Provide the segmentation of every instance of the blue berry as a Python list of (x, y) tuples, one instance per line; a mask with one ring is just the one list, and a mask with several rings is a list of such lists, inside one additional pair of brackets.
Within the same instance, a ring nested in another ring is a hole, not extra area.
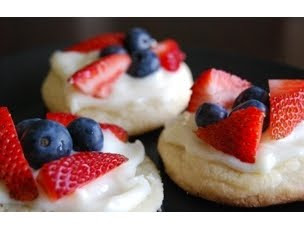
[(268, 92), (261, 88), (256, 86), (254, 86), (245, 90), (239, 94), (239, 95), (234, 102), (233, 107), (239, 106), (238, 105), (252, 99), (257, 100), (263, 103), (267, 106), (269, 106), (269, 96)]
[(102, 57), (103, 57), (113, 54), (126, 54), (127, 52), (122, 46), (118, 45), (111, 45), (113, 46), (109, 46), (105, 48), (101, 51), (99, 56)]
[(249, 107), (253, 107), (252, 106), (257, 108), (266, 113), (268, 112), (268, 109), (266, 105), (259, 101), (257, 100), (252, 99), (248, 100), (244, 102), (233, 108), (232, 112), (237, 111), (235, 110), (245, 109)]
[(72, 150), (72, 139), (67, 129), (62, 125), (56, 122), (48, 120), (40, 120), (31, 124), (31, 125), (24, 133), (21, 140), (22, 148), (23, 146), (25, 156), (31, 167), (35, 169), (39, 169), (42, 165), (51, 161), (59, 159), (66, 156), (69, 156)]
[(232, 113), (237, 110), (249, 108), (247, 107), (255, 107), (259, 109), (265, 113), (265, 116), (263, 126), (263, 131), (264, 131), (268, 128), (269, 124), (269, 108), (263, 103), (257, 100), (252, 99), (247, 101), (246, 101), (233, 108), (234, 109), (230, 112)]
[(25, 131), (34, 123), (42, 119), (38, 118), (33, 118), (31, 119), (27, 119), (20, 122), (16, 125), (16, 128), (19, 139), (21, 139), (22, 136)]
[(132, 63), (128, 71), (129, 74), (134, 77), (144, 77), (158, 70), (160, 66), (160, 63), (158, 58), (155, 53), (149, 50), (144, 50), (146, 51), (139, 51), (132, 54)]
[(99, 151), (102, 149), (103, 145), (103, 134), (100, 125), (95, 121), (91, 119), (82, 117), (75, 120), (70, 123), (67, 127), (70, 133), (74, 143), (73, 147), (75, 151)]
[(208, 103), (204, 103), (204, 104), (200, 106), (196, 112), (195, 119), (196, 123), (198, 127), (205, 127), (211, 124), (217, 123), (219, 121), (225, 119), (228, 115), (228, 113), (226, 109), (216, 104)]
[(125, 45), (129, 51), (129, 52), (133, 53), (133, 52), (145, 50), (150, 49), (151, 45), (152, 45), (153, 39), (149, 33), (144, 29), (140, 28), (134, 28), (127, 32), (125, 40)]

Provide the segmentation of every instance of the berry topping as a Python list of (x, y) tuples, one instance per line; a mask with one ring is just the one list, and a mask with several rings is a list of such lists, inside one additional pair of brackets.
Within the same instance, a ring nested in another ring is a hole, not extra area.
[(195, 82), (192, 88), (192, 93), (190, 101), (187, 110), (190, 112), (195, 112), (200, 105), (207, 102), (212, 103), (218, 104), (226, 108), (231, 108), (232, 105), (235, 99), (242, 91), (246, 89), (250, 86), (249, 82), (238, 77), (225, 72), (220, 70), (210, 69), (203, 72)]
[(70, 133), (74, 143), (73, 148), (76, 151), (100, 151), (103, 147), (103, 134), (100, 125), (95, 121), (91, 119), (82, 117), (71, 122), (67, 127), (67, 128)]
[[(46, 116), (47, 119), (55, 121), (60, 123), (66, 126), (71, 122), (79, 117), (75, 115), (67, 113), (56, 113), (49, 112)], [(128, 133), (122, 128), (116, 125), (112, 124), (104, 123), (100, 123), (102, 130), (109, 130), (119, 139), (124, 142), (127, 142), (128, 140)]]
[(113, 46), (109, 46), (105, 48), (101, 51), (99, 56), (102, 57), (103, 57), (114, 54), (127, 54), (127, 52), (122, 46), (118, 45), (111, 45)]
[(179, 67), (181, 63), (185, 59), (185, 55), (180, 49), (178, 44), (175, 40), (169, 39), (162, 42), (158, 43), (156, 47), (154, 48), (153, 49), (159, 58), (162, 67), (169, 71), (176, 71)]
[(127, 158), (122, 155), (116, 154), (93, 152), (88, 152), (84, 153), (78, 153), (49, 163), (44, 165), (41, 169), (37, 177), (37, 181), (50, 199), (56, 200), (72, 193), (77, 189), (85, 185), (112, 170), (128, 160)]
[(252, 99), (259, 101), (268, 106), (269, 106), (269, 96), (268, 92), (261, 88), (256, 86), (253, 86), (249, 88), (240, 93), (238, 97), (236, 99), (233, 105), (234, 108), (240, 104)]
[(128, 68), (131, 62), (131, 58), (125, 54), (114, 54), (102, 58), (86, 66), (75, 73), (72, 76), (69, 80), (70, 83), (74, 85), (74, 87), (78, 89), (84, 93), (95, 97), (104, 98), (110, 95), (114, 82), (119, 79)]
[(206, 103), (204, 103), (204, 104), (200, 106), (196, 112), (195, 119), (196, 123), (198, 127), (205, 127), (211, 124), (214, 124), (221, 120), (225, 119), (228, 115), (228, 113), (226, 109), (216, 104)]
[(263, 103), (257, 100), (251, 99), (249, 100), (248, 100), (244, 102), (233, 108), (232, 112), (242, 109), (245, 109), (252, 106), (257, 108), (264, 112), (265, 114), (268, 113), (268, 109), (266, 105)]
[(34, 123), (42, 119), (38, 118), (33, 118), (31, 119), (27, 119), (20, 122), (16, 125), (16, 129), (18, 134), (19, 139), (21, 139), (22, 136), (25, 131)]
[(108, 130), (112, 132), (117, 138), (123, 142), (127, 142), (128, 140), (128, 133), (122, 128), (118, 126), (113, 124), (101, 123), (100, 125), (103, 131), (104, 130)]
[(72, 146), (73, 144), (72, 139), (67, 129), (62, 125), (56, 122), (48, 120), (39, 120), (31, 125), (23, 135), (21, 141), (25, 156), (31, 167), (35, 169), (39, 169), (42, 165), (51, 161), (67, 156), (69, 156), (72, 150)]
[(270, 96), (270, 134), (273, 139), (280, 139), (285, 137), (290, 134), (293, 130), (300, 122), (304, 120), (304, 80), (269, 80)]
[(65, 127), (74, 120), (80, 117), (77, 116), (69, 113), (57, 112), (48, 112), (46, 115), (46, 119), (50, 120), (55, 121), (65, 126)]
[(18, 139), (17, 133), (12, 119), (8, 109), (4, 107), (0, 107), (0, 180), (3, 180), (9, 191), (11, 198), (22, 201), (31, 201), (35, 199), (38, 195), (38, 190), (30, 168), (24, 156), (22, 147)]
[(252, 100), (248, 100), (243, 103), (240, 104), (233, 108), (234, 109), (230, 112), (232, 113), (236, 111), (241, 109), (245, 109), (249, 107), (255, 107), (264, 112), (265, 116), (264, 122), (263, 125), (263, 131), (264, 131), (268, 128), (269, 124), (269, 108), (263, 103), (257, 100), (251, 99)]
[(199, 127), (196, 133), (198, 137), (218, 150), (223, 152), (234, 156), (240, 160), (244, 162), (250, 163), (254, 163), (257, 151), (258, 146), (261, 138), (263, 121), (264, 117), (264, 113), (258, 109), (254, 107), (248, 107), (250, 108), (238, 110), (234, 112), (227, 118), (215, 124), (209, 125), (206, 127)]
[(124, 34), (120, 33), (108, 33), (106, 34), (102, 34), (98, 36), (94, 37), (79, 43), (65, 49), (65, 51), (73, 51), (82, 52), (84, 53), (92, 51), (99, 50), (111, 45), (122, 45), (124, 41)]
[(155, 53), (149, 50), (145, 50), (143, 51), (139, 51), (132, 54), (132, 63), (128, 71), (129, 74), (134, 77), (144, 77), (158, 70), (160, 66), (159, 60)]
[(145, 50), (150, 49), (153, 42), (154, 41), (150, 34), (144, 29), (140, 28), (134, 28), (132, 29), (127, 32), (125, 40), (125, 45), (127, 48), (131, 53)]

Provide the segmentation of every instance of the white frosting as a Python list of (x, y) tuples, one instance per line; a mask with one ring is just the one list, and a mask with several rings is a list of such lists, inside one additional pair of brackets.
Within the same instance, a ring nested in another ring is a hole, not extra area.
[(74, 87), (66, 81), (72, 74), (94, 60), (98, 58), (98, 52), (91, 52), (86, 54), (75, 52), (66, 52), (56, 51), (51, 58), (51, 72), (58, 77), (59, 77), (64, 85), (64, 97), (66, 105), (69, 109), (70, 112), (75, 113), (84, 108), (91, 107), (101, 107), (105, 110), (115, 110), (120, 111), (123, 107), (149, 104), (151, 100), (158, 100), (161, 107), (165, 107), (170, 104), (175, 100), (177, 94), (183, 91), (190, 89), (192, 82), (184, 75), (191, 76), (191, 72), (186, 64), (182, 63), (178, 70), (174, 72), (170, 72), (161, 67), (157, 71), (150, 75), (143, 78), (134, 78), (127, 74), (123, 75), (113, 86), (113, 91), (107, 98), (103, 99), (95, 98), (89, 95), (86, 95), (74, 88)]
[[(76, 190), (75, 192), (56, 201), (52, 201), (44, 194), (43, 190), (39, 188), (39, 196), (36, 200), (24, 204), (21, 202), (13, 200), (9, 197), (7, 190), (3, 183), (0, 186), (0, 204), (5, 204), (18, 205), (23, 204), (35, 211), (130, 211), (134, 209), (149, 197), (151, 190), (151, 186), (149, 180), (150, 176), (136, 175), (137, 168), (143, 161), (145, 156), (144, 145), (138, 140), (133, 143), (125, 143), (116, 138), (109, 130), (103, 130), (104, 136), (104, 146), (102, 152), (117, 153), (126, 156), (129, 160), (113, 170), (84, 186)], [(38, 174), (39, 170), (34, 173), (34, 177)], [(149, 202), (152, 204), (155, 202)]]
[(217, 150), (197, 137), (194, 132), (197, 128), (194, 119), (194, 114), (186, 112), (179, 116), (173, 121), (166, 125), (164, 133), (164, 140), (169, 143), (184, 147), (187, 153), (194, 153), (207, 160), (221, 163), (242, 172), (267, 173), (282, 162), (297, 156), (304, 156), (304, 122), (298, 125), (289, 136), (279, 140), (275, 140), (271, 139), (268, 131), (263, 133), (256, 157), (256, 161), (254, 164), (242, 162), (235, 157)]

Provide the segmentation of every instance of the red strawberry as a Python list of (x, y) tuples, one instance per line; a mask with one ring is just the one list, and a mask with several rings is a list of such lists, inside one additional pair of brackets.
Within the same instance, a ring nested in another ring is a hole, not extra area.
[(228, 73), (220, 70), (213, 69), (209, 69), (201, 73), (201, 74), (192, 87), (192, 93), (191, 98), (188, 105), (188, 112), (195, 112), (196, 110), (201, 104), (206, 102), (218, 104), (226, 108), (231, 108), (234, 101), (239, 94), (244, 90), (251, 86), (248, 81), (242, 79), (237, 76)]
[(60, 159), (46, 164), (40, 169), (37, 179), (37, 181), (45, 192), (51, 199), (56, 200), (61, 198), (72, 193), (77, 189), (85, 185), (112, 170), (128, 160), (124, 155), (117, 154), (94, 152), (81, 152), (76, 154), (66, 157)]
[(231, 114), (228, 118), (221, 121), (215, 124), (210, 125), (206, 127), (200, 127), (196, 133), (198, 137), (218, 150), (223, 152), (234, 156), (244, 162), (250, 163), (254, 163), (258, 146), (260, 141), (262, 132), (263, 120), (265, 116), (263, 112), (258, 109), (254, 107), (249, 107), (249, 108), (236, 111)]
[(78, 116), (68, 113), (54, 112), (53, 112), (48, 112), (46, 115), (46, 119), (55, 121), (65, 126), (67, 126), (69, 123), (78, 118)]
[(171, 39), (167, 39), (167, 40), (161, 42), (157, 44), (157, 45), (154, 49), (155, 52), (158, 56), (160, 60), (161, 65), (166, 69), (169, 71), (176, 71), (179, 67), (181, 62), (185, 59), (185, 55), (180, 49), (178, 44), (175, 40)]
[[(72, 114), (67, 113), (63, 113), (49, 112), (46, 116), (47, 119), (55, 121), (60, 123), (66, 126), (72, 121), (80, 117), (77, 116)], [(128, 140), (128, 133), (122, 128), (116, 125), (112, 124), (104, 123), (100, 123), (101, 128), (105, 130), (109, 130), (119, 139), (124, 142), (127, 142)]]
[(12, 121), (11, 115), (6, 107), (0, 107), (0, 180), (4, 181), (9, 191), (11, 198), (22, 201), (31, 201), (35, 199), (38, 195), (38, 190), (30, 168), (24, 156), (23, 151), (17, 135), (13, 120)]
[(128, 140), (128, 133), (122, 128), (118, 126), (113, 124), (101, 123), (100, 125), (103, 130), (109, 130), (119, 139), (124, 142), (127, 142)]
[(106, 47), (112, 45), (122, 45), (124, 40), (125, 35), (122, 33), (105, 33), (107, 34), (102, 34), (92, 38), (88, 39), (77, 44), (71, 46), (65, 49), (65, 51), (76, 51), (85, 53), (88, 52), (105, 48)]
[(304, 80), (269, 80), (270, 96), (270, 134), (273, 139), (278, 139), (283, 138), (290, 134), (293, 130), (300, 122), (304, 120)]
[(74, 87), (86, 94), (101, 98), (104, 98), (110, 95), (114, 82), (118, 80), (128, 68), (131, 63), (131, 58), (126, 54), (114, 54), (102, 58), (86, 66), (75, 73), (72, 76), (69, 80), (70, 83), (74, 85)]

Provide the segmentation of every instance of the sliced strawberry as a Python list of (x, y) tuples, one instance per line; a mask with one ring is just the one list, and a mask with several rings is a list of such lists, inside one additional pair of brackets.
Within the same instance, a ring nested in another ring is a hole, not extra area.
[(128, 133), (122, 128), (118, 126), (113, 124), (101, 123), (100, 125), (103, 130), (109, 130), (119, 139), (124, 142), (127, 142), (128, 140)]
[(293, 130), (300, 122), (304, 120), (304, 80), (269, 80), (270, 96), (270, 134), (273, 139), (280, 139), (285, 137), (290, 134)]
[(131, 58), (126, 54), (114, 54), (102, 58), (86, 66), (75, 73), (72, 76), (69, 80), (70, 83), (74, 85), (74, 87), (86, 94), (101, 98), (107, 97), (111, 92), (112, 86), (114, 82), (118, 80), (128, 68), (131, 63)]
[[(65, 126), (66, 126), (71, 122), (79, 117), (75, 115), (67, 113), (63, 113), (57, 112), (59, 113), (53, 112), (48, 112), (46, 116), (47, 119), (55, 121), (60, 123)], [(122, 128), (114, 124), (102, 123), (100, 123), (101, 128), (105, 130), (109, 130), (119, 139), (124, 142), (127, 142), (128, 140), (128, 133)]]
[(172, 39), (168, 39), (159, 43), (153, 48), (154, 52), (158, 55), (161, 64), (166, 70), (171, 71), (176, 71), (179, 67), (181, 63), (185, 58), (185, 54), (181, 51), (179, 46), (177, 42)]
[(19, 141), (15, 127), (11, 115), (6, 107), (0, 107), (0, 180), (4, 181), (9, 191), (11, 198), (22, 201), (31, 201), (35, 199), (38, 195), (38, 190), (31, 170), (24, 156), (22, 147)]
[(210, 125), (206, 127), (200, 127), (196, 132), (197, 136), (204, 141), (212, 146), (216, 149), (223, 152), (234, 156), (240, 160), (244, 162), (250, 163), (254, 163), (257, 151), (258, 146), (261, 138), (263, 122), (265, 116), (263, 112), (258, 109), (254, 107), (248, 107), (250, 108), (239, 110), (234, 112), (227, 118), (215, 124)]
[(66, 157), (60, 159), (46, 164), (40, 169), (37, 179), (37, 181), (50, 199), (56, 200), (61, 198), (72, 193), (77, 189), (102, 176), (108, 172), (119, 166), (128, 160), (124, 155), (117, 154), (94, 152), (81, 152), (76, 154)]
[(251, 86), (249, 82), (229, 73), (219, 70), (214, 69), (210, 69), (201, 73), (201, 74), (192, 87), (192, 93), (191, 98), (189, 102), (187, 110), (190, 112), (195, 112), (200, 105), (205, 102), (218, 104), (226, 108), (231, 108), (234, 101), (239, 94), (244, 90)]
[(85, 53), (88, 52), (105, 48), (106, 47), (112, 45), (121, 45), (123, 44), (125, 35), (122, 33), (105, 33), (107, 34), (102, 34), (92, 38), (88, 39), (77, 44), (71, 46), (65, 49), (65, 51), (76, 51)]
[(68, 113), (58, 112), (57, 112), (48, 112), (46, 115), (46, 119), (55, 121), (65, 126), (67, 126), (69, 123), (78, 118), (78, 116)]

